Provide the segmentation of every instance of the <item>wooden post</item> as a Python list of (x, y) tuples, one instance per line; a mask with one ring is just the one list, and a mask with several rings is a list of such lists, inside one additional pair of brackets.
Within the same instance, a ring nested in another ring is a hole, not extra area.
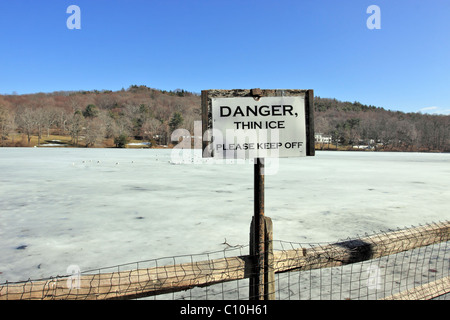
[(250, 238), (250, 254), (254, 260), (254, 268), (253, 275), (250, 280), (250, 299), (255, 300), (261, 300), (274, 299), (274, 280), (273, 261), (272, 238), (272, 220), (264, 215), (264, 166), (263, 159), (257, 158), (254, 165), (254, 215), (252, 220)]
[(264, 290), (265, 300), (275, 300), (275, 274), (274, 265), (273, 242), (273, 229), (272, 220), (268, 217), (264, 217), (264, 223), (265, 235), (264, 237), (265, 245), (264, 262), (265, 260), (264, 269), (264, 284), (265, 288)]
[(254, 300), (264, 300), (264, 252), (265, 254), (264, 245), (264, 166), (263, 159), (257, 157), (254, 164), (254, 206), (255, 228), (255, 241), (254, 248), (255, 250), (254, 255), (256, 259), (255, 264), (255, 280), (256, 290), (254, 293)]
[(256, 254), (257, 247), (255, 244), (256, 240), (256, 231), (255, 218), (252, 219), (250, 237), (250, 261), (252, 261), (252, 271), (250, 277), (250, 300), (275, 300), (275, 263), (273, 251), (273, 230), (271, 218), (265, 216), (263, 220), (265, 232), (264, 237), (265, 252), (264, 253), (264, 266), (263, 270), (258, 270), (258, 257)]

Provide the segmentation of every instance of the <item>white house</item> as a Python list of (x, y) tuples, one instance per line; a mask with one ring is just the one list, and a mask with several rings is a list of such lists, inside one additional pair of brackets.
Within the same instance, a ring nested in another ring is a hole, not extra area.
[(315, 133), (315, 142), (320, 143), (332, 143), (332, 139), (331, 135), (325, 135), (322, 133)]

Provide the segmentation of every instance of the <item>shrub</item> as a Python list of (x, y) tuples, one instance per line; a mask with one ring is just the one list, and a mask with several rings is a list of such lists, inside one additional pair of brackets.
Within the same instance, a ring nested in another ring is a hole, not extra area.
[(127, 135), (123, 134), (122, 134), (117, 137), (114, 138), (114, 144), (115, 144), (117, 148), (125, 148), (125, 147), (127, 143), (128, 139)]

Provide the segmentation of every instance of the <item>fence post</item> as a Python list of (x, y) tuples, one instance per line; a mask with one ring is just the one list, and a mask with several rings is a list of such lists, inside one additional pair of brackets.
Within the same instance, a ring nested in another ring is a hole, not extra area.
[(254, 214), (251, 225), (250, 238), (250, 254), (253, 258), (253, 273), (250, 279), (250, 299), (255, 300), (261, 300), (274, 299), (274, 282), (273, 259), (272, 236), (272, 222), (270, 218), (264, 216), (264, 166), (263, 159), (257, 158), (254, 165)]
[(264, 273), (264, 283), (265, 287), (264, 291), (265, 295), (265, 300), (275, 300), (275, 276), (274, 265), (273, 242), (273, 226), (271, 218), (267, 217), (264, 217), (265, 233), (264, 239), (265, 243), (265, 255), (264, 262), (265, 260)]
[(255, 219), (253, 216), (250, 229), (250, 255), (253, 259), (253, 270), (250, 279), (250, 300), (275, 300), (275, 273), (274, 266), (273, 241), (273, 225), (270, 217), (263, 217), (264, 231), (264, 239), (265, 249), (263, 253), (264, 259), (264, 263), (263, 268), (260, 269), (258, 265), (257, 247), (255, 244), (256, 236)]

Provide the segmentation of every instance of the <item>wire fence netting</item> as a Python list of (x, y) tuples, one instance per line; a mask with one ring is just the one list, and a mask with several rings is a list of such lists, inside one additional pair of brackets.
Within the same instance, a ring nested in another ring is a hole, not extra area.
[[(277, 294), (277, 299), (294, 299), (307, 300), (311, 299), (328, 300), (383, 299), (449, 276), (450, 270), (450, 242), (441, 243), (418, 248), (361, 262), (334, 267), (315, 269), (303, 271), (280, 273), (276, 274)], [(449, 286), (446, 291), (450, 291)]]
[[(306, 244), (276, 240), (272, 241), (273, 252), (268, 262), (274, 275), (271, 279), (276, 300), (364, 300), (387, 299), (447, 299), (450, 291), (450, 222), (445, 222), (349, 239), (333, 243)], [(42, 279), (0, 284), (0, 300), (33, 299), (152, 299), (175, 300), (251, 300), (249, 286), (254, 270), (254, 257), (249, 255), (249, 246), (229, 246), (224, 250), (200, 254), (169, 257), (136, 262), (122, 265), (80, 272), (75, 270), (73, 274)]]

